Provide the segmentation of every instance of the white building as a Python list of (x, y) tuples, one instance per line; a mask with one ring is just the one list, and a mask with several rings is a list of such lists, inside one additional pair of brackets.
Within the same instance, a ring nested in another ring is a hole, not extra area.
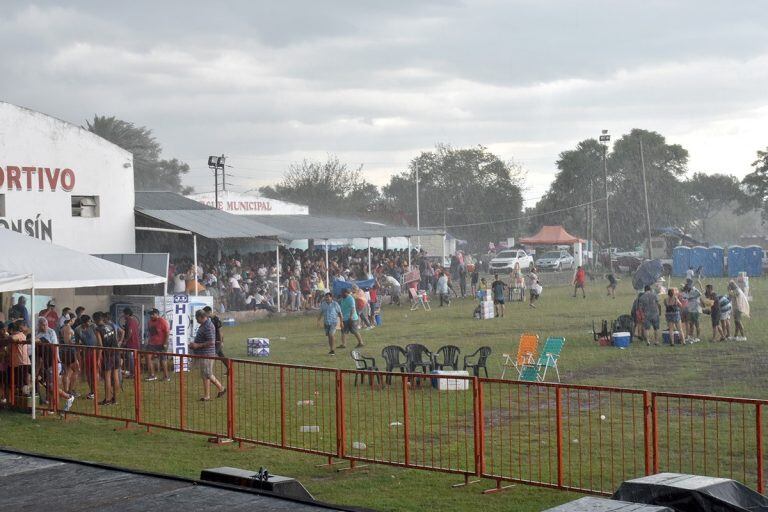
[[(267, 198), (261, 196), (225, 191), (219, 191), (218, 198), (218, 209), (237, 215), (309, 215), (308, 206)], [(214, 193), (199, 193), (188, 195), (189, 198), (214, 208), (215, 197)]]
[(131, 153), (80, 127), (43, 114), (0, 101), (0, 228), (5, 228), (86, 253), (131, 253), (135, 251), (133, 158)]

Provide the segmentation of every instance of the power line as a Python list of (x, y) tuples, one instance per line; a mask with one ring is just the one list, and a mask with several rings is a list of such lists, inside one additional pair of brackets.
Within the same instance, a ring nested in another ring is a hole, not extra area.
[[(504, 219), (475, 223), (445, 226), (447, 228), (471, 227), (503, 223), (504, 223), (533, 218), (566, 211), (573, 209), (579, 208), (600, 202), (605, 201), (605, 198), (600, 198), (595, 200), (568, 207), (550, 211), (524, 215), (520, 217)], [(423, 229), (442, 229), (444, 226), (429, 226)]]

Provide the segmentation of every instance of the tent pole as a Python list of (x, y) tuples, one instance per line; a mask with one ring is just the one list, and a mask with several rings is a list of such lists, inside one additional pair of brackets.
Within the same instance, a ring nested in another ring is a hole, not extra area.
[(199, 295), (198, 294), (198, 260), (197, 241), (196, 234), (193, 234), (193, 240), (194, 262), (194, 272), (193, 272), (195, 296)]
[(331, 290), (329, 279), (329, 241), (327, 238), (325, 241), (325, 254), (326, 276), (326, 281), (325, 279), (326, 290)]
[(368, 258), (368, 271), (369, 279), (371, 276), (371, 240), (369, 237), (367, 240), (368, 248), (367, 246)]
[(31, 334), (31, 379), (32, 383), (31, 388), (31, 396), (32, 400), (31, 413), (32, 420), (36, 420), (36, 348), (35, 344), (37, 316), (34, 310), (35, 297), (36, 293), (35, 292), (34, 275), (32, 275), (31, 297), (30, 312)]
[(409, 235), (407, 238), (408, 243), (407, 247), (408, 257), (408, 269), (410, 272), (411, 268), (411, 238)]
[(280, 265), (279, 244), (279, 240), (276, 244), (276, 258), (277, 280), (277, 308), (278, 314), (281, 310), (281, 307), (280, 302), (281, 302), (280, 279), (281, 270)]

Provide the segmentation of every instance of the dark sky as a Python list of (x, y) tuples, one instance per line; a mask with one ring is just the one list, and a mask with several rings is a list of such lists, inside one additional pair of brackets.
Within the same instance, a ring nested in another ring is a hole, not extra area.
[(382, 185), (417, 153), (441, 141), (459, 147), (484, 144), (504, 159), (515, 159), (528, 169), (528, 198), (539, 196), (551, 180), (558, 153), (606, 128), (617, 137), (635, 126), (655, 130), (691, 151), (690, 171), (748, 173), (756, 151), (768, 143), (768, 3), (762, 0), (718, 1), (411, 1), (365, 2), (361, 1), (199, 2), (194, 1), (72, 2), (20, 2), (0, 0), (0, 99), (81, 124), (95, 114), (113, 115), (153, 128), (168, 157), (178, 157), (193, 166), (188, 182), (202, 192), (213, 188), (205, 157), (222, 152), (230, 156), (232, 189), (241, 191), (277, 180), (290, 162), (334, 153), (351, 164), (363, 164), (369, 180)]

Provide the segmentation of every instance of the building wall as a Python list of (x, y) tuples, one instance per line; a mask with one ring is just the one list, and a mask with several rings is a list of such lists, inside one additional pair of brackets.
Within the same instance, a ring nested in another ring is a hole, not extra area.
[[(86, 253), (129, 253), (135, 251), (133, 160), (132, 154), (77, 126), (34, 111), (0, 101), (0, 228), (13, 229), (31, 236)], [(98, 196), (98, 217), (74, 217), (72, 213), (72, 196)]]
[[(219, 191), (218, 198), (218, 208), (229, 213), (237, 215), (308, 215), (308, 207), (306, 206), (249, 194), (243, 194), (226, 191)], [(214, 193), (199, 193), (190, 195), (189, 198), (197, 201), (209, 206), (213, 207), (216, 199)]]

